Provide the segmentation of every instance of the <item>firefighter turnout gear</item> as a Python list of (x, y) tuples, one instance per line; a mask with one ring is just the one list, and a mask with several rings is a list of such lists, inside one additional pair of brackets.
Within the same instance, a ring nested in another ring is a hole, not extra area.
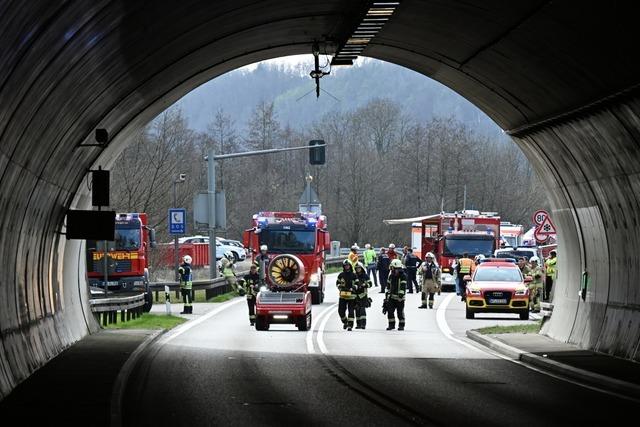
[(222, 276), (224, 277), (227, 283), (231, 288), (233, 292), (238, 293), (238, 287), (237, 280), (234, 269), (234, 262), (227, 257), (223, 257), (221, 261)]
[(260, 278), (257, 272), (257, 268), (252, 265), (249, 273), (244, 276), (243, 281), (244, 288), (248, 306), (249, 316), (250, 325), (254, 326), (256, 317), (255, 315), (256, 297), (259, 291), (260, 285)]
[(343, 260), (343, 271), (338, 276), (337, 281), (337, 285), (339, 292), (339, 299), (338, 312), (343, 325), (343, 329), (352, 330), (355, 318), (355, 306), (357, 295), (356, 281), (357, 279), (356, 275), (353, 271), (351, 264), (348, 260)]
[(180, 279), (180, 289), (184, 304), (183, 311), (179, 314), (193, 314), (192, 307), (193, 298), (192, 289), (192, 276), (191, 265), (187, 261), (191, 260), (190, 256), (185, 256), (183, 264), (178, 268)]
[(434, 296), (437, 291), (439, 295), (441, 287), (441, 275), (439, 266), (433, 262), (433, 258), (428, 255), (425, 262), (421, 264), (418, 273), (421, 278), (422, 286), (422, 304), (418, 308), (426, 308), (433, 309), (434, 301)]
[(366, 268), (366, 272), (369, 277), (373, 279), (376, 287), (378, 286), (377, 269), (377, 255), (374, 249), (371, 248), (370, 244), (366, 244), (365, 247), (366, 248), (363, 255), (364, 264)]
[(532, 281), (528, 285), (530, 292), (530, 310), (534, 312), (539, 312), (541, 304), (540, 303), (542, 296), (544, 286), (543, 281), (543, 277), (544, 275), (542, 269), (538, 264), (537, 257), (532, 257), (531, 261), (532, 265), (531, 266), (529, 275), (532, 277)]
[(356, 329), (366, 329), (366, 308), (370, 307), (371, 300), (368, 295), (368, 289), (373, 285), (362, 263), (358, 262), (355, 267), (356, 281), (355, 279), (356, 291), (356, 304), (355, 308), (356, 314)]
[(404, 310), (406, 289), (407, 280), (402, 264), (399, 259), (395, 259), (390, 263), (391, 270), (388, 281), (388, 289), (385, 296), (387, 308), (387, 316), (389, 324), (387, 330), (394, 330), (396, 324), (395, 313), (397, 313), (398, 321), (398, 330), (404, 330), (405, 322)]

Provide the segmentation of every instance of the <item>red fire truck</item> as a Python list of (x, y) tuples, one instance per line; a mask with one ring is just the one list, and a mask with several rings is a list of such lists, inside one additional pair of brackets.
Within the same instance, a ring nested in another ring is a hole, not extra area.
[(442, 271), (442, 290), (455, 290), (455, 278), (451, 270), (454, 260), (466, 253), (471, 257), (481, 254), (487, 257), (492, 257), (495, 249), (499, 247), (500, 239), (500, 217), (495, 213), (466, 210), (461, 212), (447, 213), (441, 213), (422, 217), (399, 219), (383, 220), (387, 224), (412, 224), (414, 230), (418, 231), (417, 239), (413, 239), (413, 244), (417, 246), (422, 259), (427, 252), (433, 253)]
[(272, 323), (282, 323), (295, 324), (299, 330), (308, 330), (311, 326), (311, 305), (322, 303), (324, 299), (325, 281), (325, 253), (330, 247), (330, 237), (326, 227), (326, 217), (315, 213), (297, 212), (259, 212), (253, 216), (253, 227), (243, 232), (243, 245), (250, 250), (253, 261), (258, 254), (261, 245), (267, 245), (269, 260), (265, 273), (265, 282), (256, 299), (256, 330), (267, 330)]
[[(152, 303), (152, 293), (149, 288), (148, 255), (149, 249), (155, 245), (155, 235), (154, 230), (148, 227), (147, 213), (117, 213), (115, 224), (115, 240), (106, 242), (107, 246), (107, 264), (106, 285), (110, 291), (119, 292), (145, 292), (145, 311), (150, 311)], [(87, 273), (90, 286), (105, 289), (105, 264), (104, 260), (105, 246), (105, 241), (87, 240)]]

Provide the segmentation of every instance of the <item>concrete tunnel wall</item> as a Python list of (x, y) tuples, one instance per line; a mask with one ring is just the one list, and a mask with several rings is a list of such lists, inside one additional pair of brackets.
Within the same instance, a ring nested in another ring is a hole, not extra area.
[[(0, 3), (0, 214), (0, 257), (4, 265), (0, 281), (0, 397), (62, 350), (98, 328), (90, 314), (83, 264), (83, 244), (62, 237), (66, 208), (88, 208), (85, 171), (100, 164), (107, 169), (135, 130), (195, 87), (224, 72), (261, 59), (309, 52), (314, 40), (326, 40), (329, 52), (350, 33), (365, 1), (299, 1), (137, 2), (105, 1)], [(560, 230), (559, 279), (555, 293), (556, 309), (543, 332), (557, 339), (639, 361), (640, 295), (633, 276), (638, 245), (638, 180), (640, 116), (637, 89), (640, 67), (632, 56), (639, 35), (630, 10), (614, 2), (583, 4), (578, 21), (570, 2), (478, 2), (484, 6), (432, 1), (404, 0), (395, 15), (365, 51), (365, 55), (404, 65), (446, 84), (476, 104), (514, 137), (545, 182), (553, 208), (552, 215)], [(93, 140), (93, 131), (100, 126), (108, 129), (113, 139), (106, 150), (78, 147)], [(585, 302), (577, 297), (582, 274), (586, 269), (591, 280)]]

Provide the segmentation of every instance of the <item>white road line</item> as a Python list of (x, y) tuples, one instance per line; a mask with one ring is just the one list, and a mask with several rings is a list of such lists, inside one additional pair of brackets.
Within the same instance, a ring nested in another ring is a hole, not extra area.
[[(322, 321), (319, 327), (316, 337), (320, 351), (324, 354), (328, 354), (328, 351), (324, 343), (323, 336), (324, 332), (324, 328), (325, 328), (328, 321), (331, 317), (330, 313), (329, 315), (325, 316)], [(328, 308), (335, 310), (335, 309), (338, 305), (338, 303), (334, 303), (331, 307)]]
[(238, 298), (238, 300), (225, 303), (221, 306), (197, 319), (185, 323), (179, 326), (160, 339), (157, 343), (161, 345), (166, 344), (177, 337), (203, 322), (225, 310), (230, 307), (239, 303), (246, 301), (246, 298)]
[[(313, 327), (306, 333), (306, 340), (307, 352), (310, 354), (315, 354), (315, 349), (313, 343), (313, 339), (314, 327)], [(331, 306), (324, 309), (314, 320), (314, 324), (318, 324), (315, 322), (320, 322), (321, 319), (335, 307)]]
[(438, 327), (445, 337), (451, 340), (467, 347), (481, 353), (485, 353), (484, 351), (464, 341), (454, 337), (452, 331), (449, 327), (446, 321), (445, 315), (448, 304), (449, 304), (457, 294), (451, 293), (445, 299), (438, 307), (436, 315), (436, 319)]

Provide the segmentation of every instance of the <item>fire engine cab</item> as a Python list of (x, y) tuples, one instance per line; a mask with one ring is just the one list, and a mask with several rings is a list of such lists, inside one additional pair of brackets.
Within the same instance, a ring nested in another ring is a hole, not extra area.
[(315, 213), (299, 212), (259, 212), (253, 216), (253, 228), (243, 231), (243, 245), (250, 250), (253, 261), (260, 252), (260, 245), (267, 245), (269, 258), (264, 276), (264, 282), (256, 300), (256, 330), (267, 330), (272, 323), (282, 323), (295, 324), (299, 330), (308, 330), (311, 326), (311, 305), (320, 303), (324, 300), (325, 278), (325, 253), (330, 247), (330, 237), (326, 227), (326, 217)]

